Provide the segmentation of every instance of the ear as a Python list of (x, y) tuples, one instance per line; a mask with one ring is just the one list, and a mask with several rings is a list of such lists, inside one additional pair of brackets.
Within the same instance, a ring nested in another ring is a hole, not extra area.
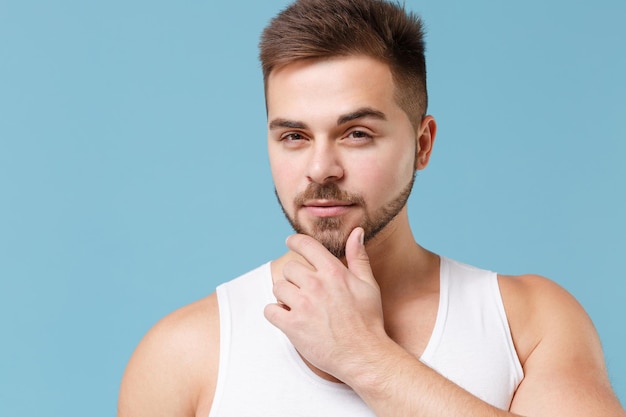
[(416, 137), (417, 142), (415, 164), (415, 170), (423, 170), (428, 165), (436, 136), (437, 127), (435, 119), (431, 116), (427, 114), (422, 120), (418, 129)]

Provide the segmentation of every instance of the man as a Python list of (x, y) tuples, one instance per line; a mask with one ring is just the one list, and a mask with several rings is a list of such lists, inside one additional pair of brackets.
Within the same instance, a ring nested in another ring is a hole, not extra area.
[(167, 316), (148, 333), (131, 359), (120, 390), (119, 416), (483, 416), (625, 416), (624, 411), (610, 388), (598, 336), (583, 309), (567, 292), (545, 278), (530, 275), (515, 277), (496, 275), (438, 256), (416, 244), (409, 225), (406, 204), (417, 171), (428, 165), (436, 133), (436, 121), (427, 114), (426, 76), (421, 21), (397, 5), (377, 0), (300, 0), (281, 13), (264, 32), (261, 45), (268, 118), (268, 152), (277, 195), (283, 211), (298, 234), (287, 239), (287, 254), (218, 288), (217, 293)]

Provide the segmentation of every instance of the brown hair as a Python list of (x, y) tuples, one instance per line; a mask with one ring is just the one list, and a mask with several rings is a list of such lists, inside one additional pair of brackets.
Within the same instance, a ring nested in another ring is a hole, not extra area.
[(396, 87), (395, 95), (399, 106), (404, 110), (415, 126), (426, 113), (427, 105), (426, 70), (424, 51), (424, 34), (422, 21), (417, 15), (406, 11), (400, 4), (382, 0), (298, 0), (277, 15), (263, 31), (260, 43), (260, 57), (265, 85), (272, 70), (298, 60), (353, 55), (366, 55), (389, 65)]

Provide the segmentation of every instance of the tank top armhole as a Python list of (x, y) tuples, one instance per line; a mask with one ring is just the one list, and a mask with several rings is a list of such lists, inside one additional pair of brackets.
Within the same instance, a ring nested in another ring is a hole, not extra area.
[(442, 338), (446, 323), (448, 314), (450, 275), (450, 263), (449, 259), (443, 256), (440, 256), (440, 275), (439, 279), (440, 283), (438, 308), (435, 323), (428, 342), (419, 359), (424, 363), (430, 366), (434, 366), (433, 360)]
[(220, 337), (219, 344), (219, 355), (217, 380), (212, 404), (209, 412), (208, 417), (217, 417), (219, 414), (220, 403), (224, 389), (225, 381), (228, 370), (229, 356), (231, 340), (231, 323), (230, 308), (227, 285), (223, 284), (217, 287), (216, 291), (218, 303), (219, 321), (219, 333)]
[(516, 379), (516, 385), (519, 385), (524, 376), (523, 368), (519, 359), (513, 340), (511, 331), (505, 309), (500, 288), (498, 275), (494, 271), (492, 282), (492, 290), (494, 293), (494, 297), (503, 328), (504, 333), (511, 361), (513, 365)]

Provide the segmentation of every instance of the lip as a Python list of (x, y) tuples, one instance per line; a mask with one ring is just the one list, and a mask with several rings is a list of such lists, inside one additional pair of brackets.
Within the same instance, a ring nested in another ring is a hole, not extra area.
[(353, 203), (345, 201), (331, 200), (312, 200), (306, 202), (303, 206), (306, 212), (315, 217), (335, 217), (340, 216), (348, 212), (354, 205)]

